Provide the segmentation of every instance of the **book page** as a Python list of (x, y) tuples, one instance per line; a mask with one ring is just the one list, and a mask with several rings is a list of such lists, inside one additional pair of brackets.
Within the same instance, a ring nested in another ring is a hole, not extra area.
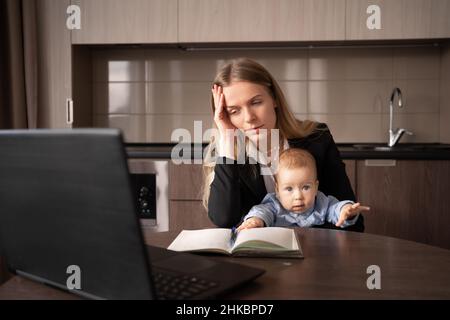
[(230, 252), (230, 244), (231, 230), (222, 228), (210, 228), (212, 229), (190, 230), (183, 230), (170, 245), (168, 248), (169, 250), (180, 251), (223, 251)]
[[(273, 249), (276, 249), (277, 246), (281, 249), (292, 250), (297, 250), (299, 249), (297, 241), (293, 230), (288, 228), (272, 227), (265, 227), (263, 228), (256, 228), (248, 229), (240, 231), (237, 237), (234, 247), (237, 247), (247, 242), (255, 243), (255, 241), (270, 243)], [(261, 247), (266, 247), (262, 242)]]

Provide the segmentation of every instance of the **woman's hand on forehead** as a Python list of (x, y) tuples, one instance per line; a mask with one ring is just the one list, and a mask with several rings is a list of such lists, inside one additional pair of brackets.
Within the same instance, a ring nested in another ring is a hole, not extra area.
[(225, 98), (222, 87), (215, 84), (211, 90), (213, 95), (214, 103), (214, 120), (221, 134), (225, 134), (225, 130), (235, 130), (236, 128), (231, 122), (228, 113), (226, 109)]

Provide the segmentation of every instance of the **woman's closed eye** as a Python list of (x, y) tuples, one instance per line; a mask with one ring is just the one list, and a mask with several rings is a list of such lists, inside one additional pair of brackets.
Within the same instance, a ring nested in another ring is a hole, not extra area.
[(235, 115), (239, 113), (240, 111), (239, 109), (235, 108), (231, 108), (229, 109), (228, 110), (228, 114), (233, 115)]

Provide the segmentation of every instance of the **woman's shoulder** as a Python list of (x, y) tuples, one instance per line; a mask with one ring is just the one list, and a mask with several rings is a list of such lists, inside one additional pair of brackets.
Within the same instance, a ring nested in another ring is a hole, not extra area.
[(318, 122), (316, 126), (316, 131), (315, 129), (316, 133), (318, 131), (329, 131), (329, 129), (326, 123), (324, 123)]
[(303, 138), (289, 139), (288, 141), (290, 148), (299, 148), (308, 150), (315, 158), (318, 166), (328, 161), (327, 159), (330, 153), (330, 150), (333, 150), (337, 148), (330, 131), (328, 127), (325, 123), (318, 123), (315, 129), (307, 136)]
[(289, 145), (293, 147), (306, 147), (312, 143), (318, 143), (322, 144), (328, 142), (333, 139), (329, 128), (326, 123), (317, 123), (314, 129), (310, 134), (305, 137), (288, 139)]

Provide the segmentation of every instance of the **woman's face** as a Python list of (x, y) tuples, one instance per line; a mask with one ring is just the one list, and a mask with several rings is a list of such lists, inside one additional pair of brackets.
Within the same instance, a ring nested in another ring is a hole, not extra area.
[(223, 87), (223, 91), (225, 99), (225, 104), (231, 123), (237, 128), (246, 131), (254, 129), (257, 133), (259, 129), (267, 129), (268, 131), (275, 128), (276, 122), (275, 104), (272, 97), (264, 86), (245, 81), (240, 81), (238, 82), (232, 82), (230, 86)]

